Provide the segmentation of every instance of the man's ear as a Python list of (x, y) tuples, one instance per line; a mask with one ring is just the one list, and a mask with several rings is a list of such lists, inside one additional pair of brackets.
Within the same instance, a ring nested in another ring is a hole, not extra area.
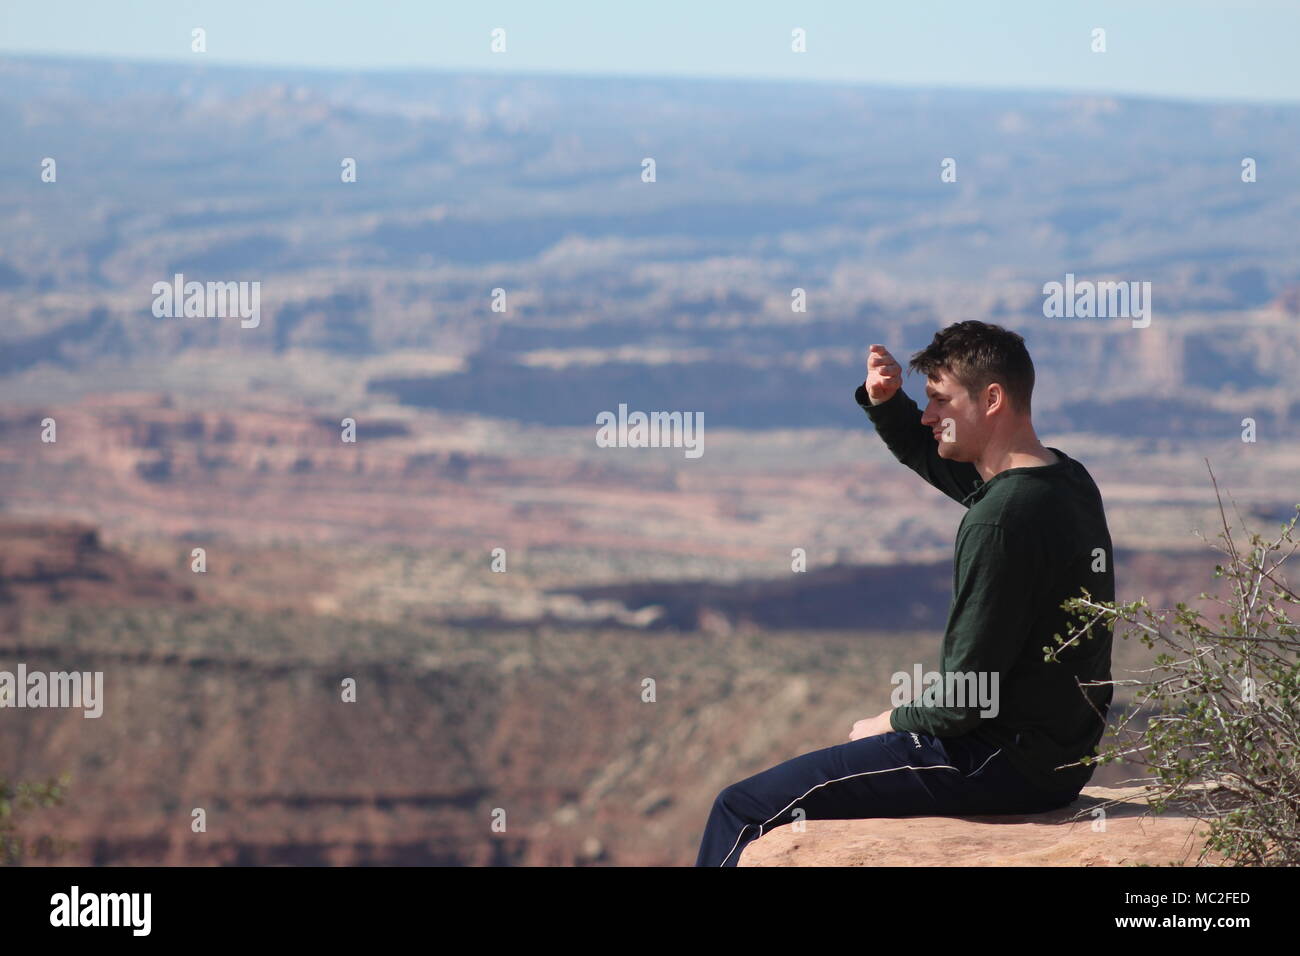
[(999, 383), (994, 382), (986, 387), (985, 398), (985, 406), (986, 412), (992, 411), (1006, 407), (1008, 400), (1005, 390)]

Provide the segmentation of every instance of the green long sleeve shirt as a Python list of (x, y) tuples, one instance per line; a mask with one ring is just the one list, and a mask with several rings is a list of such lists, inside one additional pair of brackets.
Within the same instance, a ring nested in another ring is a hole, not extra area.
[(1092, 635), (1062, 652), (1058, 662), (1045, 662), (1043, 648), (1055, 645), (1054, 634), (1066, 637), (1077, 622), (1059, 606), (1086, 590), (1095, 600), (1114, 600), (1113, 550), (1099, 490), (1084, 466), (1053, 447), (1059, 461), (1045, 466), (1010, 468), (984, 482), (974, 464), (942, 459), (931, 429), (920, 422), (920, 408), (901, 388), (890, 400), (873, 406), (861, 384), (854, 395), (895, 458), (966, 508), (955, 541), (953, 595), (941, 650), (940, 674), (984, 674), (985, 688), (996, 689), (995, 708), (967, 697), (923, 695), (918, 687), (911, 703), (892, 710), (893, 729), (950, 738), (970, 734), (1003, 749), (1018, 771), (1042, 788), (1052, 792), (1081, 787), (1092, 777), (1093, 766), (1059, 768), (1096, 752), (1112, 697), (1111, 685), (1080, 688), (1079, 682), (1110, 681), (1112, 631), (1108, 625), (1093, 624)]

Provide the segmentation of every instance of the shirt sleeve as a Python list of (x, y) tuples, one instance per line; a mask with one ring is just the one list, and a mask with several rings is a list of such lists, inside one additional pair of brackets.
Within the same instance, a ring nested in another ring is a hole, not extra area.
[(977, 488), (981, 481), (978, 469), (971, 463), (946, 460), (939, 455), (935, 438), (930, 428), (922, 424), (920, 408), (901, 388), (888, 400), (876, 405), (871, 403), (864, 384), (859, 384), (854, 398), (873, 423), (878, 433), (894, 457), (942, 492), (960, 503)]
[[(926, 733), (936, 736), (963, 736), (976, 728), (981, 720), (995, 718), (1001, 709), (1000, 690), (1007, 685), (1011, 669), (1024, 650), (1034, 622), (1034, 559), (1027, 548), (1010, 538), (1008, 531), (997, 524), (976, 523), (965, 526), (958, 535), (954, 597), (944, 636), (940, 669), (944, 684), (918, 689), (912, 703), (893, 709), (889, 722), (896, 731)], [(976, 694), (967, 693), (962, 705), (944, 698), (949, 674), (975, 674), (974, 680), (960, 684), (977, 692), (982, 687), (990, 694), (987, 707)]]

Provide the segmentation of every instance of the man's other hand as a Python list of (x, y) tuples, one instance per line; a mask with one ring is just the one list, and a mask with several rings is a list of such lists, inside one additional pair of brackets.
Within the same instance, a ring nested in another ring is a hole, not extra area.
[(862, 738), (894, 732), (889, 719), (893, 709), (888, 709), (876, 716), (858, 720), (853, 726), (849, 739), (851, 741)]
[(872, 344), (869, 349), (867, 360), (867, 376), (864, 382), (865, 388), (872, 405), (880, 404), (892, 398), (901, 385), (901, 367), (884, 345)]

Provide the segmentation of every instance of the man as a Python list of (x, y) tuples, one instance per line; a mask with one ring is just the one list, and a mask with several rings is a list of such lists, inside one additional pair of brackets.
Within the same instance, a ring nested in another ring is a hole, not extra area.
[[(796, 820), (1041, 812), (1069, 804), (1092, 776), (1093, 766), (1064, 766), (1096, 752), (1112, 697), (1111, 685), (1084, 686), (1110, 680), (1110, 625), (1094, 624), (1088, 636), (1062, 651), (1059, 662), (1045, 662), (1043, 649), (1079, 625), (1060, 605), (1085, 591), (1097, 600), (1114, 601), (1113, 551), (1099, 491), (1083, 465), (1038, 440), (1030, 418), (1034, 368), (1021, 336), (997, 326), (969, 320), (946, 327), (908, 365), (927, 376), (925, 413), (901, 389), (901, 367), (882, 345), (870, 346), (867, 377), (854, 395), (894, 457), (966, 509), (955, 543), (954, 593), (941, 650), (942, 687), (913, 688), (912, 702), (856, 722), (847, 743), (805, 754), (722, 789), (715, 800), (697, 856), (696, 866), (735, 866), (746, 844), (773, 828)], [(992, 702), (954, 691), (976, 685), (996, 690)]]

